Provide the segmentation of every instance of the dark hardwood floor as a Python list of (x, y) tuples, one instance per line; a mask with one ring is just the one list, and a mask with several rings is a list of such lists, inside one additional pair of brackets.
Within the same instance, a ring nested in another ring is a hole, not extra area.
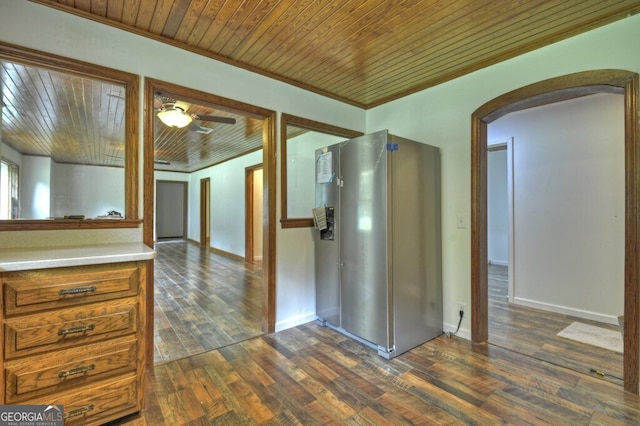
[(202, 354), (156, 365), (148, 373), (146, 384), (146, 408), (139, 414), (118, 422), (124, 425), (322, 425), (326, 424), (365, 425), (435, 424), (486, 425), (506, 424), (601, 425), (637, 424), (640, 419), (640, 397), (627, 393), (618, 385), (493, 345), (474, 345), (465, 339), (441, 336), (391, 360), (385, 360), (370, 348), (314, 322), (272, 334), (265, 335)]
[(507, 298), (508, 287), (507, 270), (505, 266), (489, 265), (489, 342), (508, 349), (587, 374), (600, 376), (623, 387), (623, 354), (558, 337), (556, 334), (575, 321), (593, 325), (610, 330), (621, 331), (617, 325), (612, 325), (508, 303)]
[[(485, 425), (507, 424), (524, 425), (605, 425), (638, 424), (640, 420), (640, 397), (626, 392), (621, 386), (600, 376), (565, 367), (536, 355), (547, 343), (534, 343), (542, 328), (560, 328), (548, 315), (535, 317), (534, 313), (505, 313), (504, 303), (493, 302), (492, 321), (492, 339), (508, 340), (515, 350), (493, 344), (476, 345), (465, 339), (442, 335), (391, 360), (383, 359), (372, 349), (331, 329), (313, 322), (272, 334), (262, 335), (196, 355), (156, 364), (148, 370), (146, 377), (146, 407), (142, 412), (114, 423), (124, 425), (323, 425), (327, 424), (364, 425), (436, 424)], [(497, 322), (501, 315), (510, 315), (529, 327), (519, 328)], [(186, 281), (200, 282), (203, 271), (191, 272)], [(198, 300), (200, 296), (182, 297), (186, 300)], [(173, 277), (179, 283), (182, 272)], [(230, 272), (230, 277), (243, 275)]]
[(155, 348), (154, 361), (159, 362), (186, 357), (262, 335), (262, 270), (260, 265), (243, 262), (202, 249), (196, 243), (181, 240), (156, 243), (155, 277), (154, 336)]

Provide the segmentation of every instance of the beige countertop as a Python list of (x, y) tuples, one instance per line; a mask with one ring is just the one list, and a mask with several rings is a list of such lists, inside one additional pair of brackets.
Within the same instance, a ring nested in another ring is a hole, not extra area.
[(146, 260), (155, 259), (155, 251), (151, 248), (142, 243), (114, 243), (112, 244), (99, 244), (71, 246), (30, 248), (26, 247), (0, 249), (0, 271), (18, 271), (49, 268), (87, 265)]

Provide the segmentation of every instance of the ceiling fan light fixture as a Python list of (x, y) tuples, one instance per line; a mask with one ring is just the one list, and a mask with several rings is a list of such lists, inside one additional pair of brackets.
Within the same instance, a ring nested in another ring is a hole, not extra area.
[(182, 128), (188, 126), (192, 121), (192, 117), (179, 108), (174, 106), (175, 107), (164, 108), (157, 113), (158, 118), (166, 125), (170, 127)]

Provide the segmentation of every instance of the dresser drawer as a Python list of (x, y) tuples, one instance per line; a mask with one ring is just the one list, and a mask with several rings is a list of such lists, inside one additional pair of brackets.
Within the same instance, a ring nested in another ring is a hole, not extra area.
[(79, 388), (73, 391), (60, 393), (49, 397), (45, 396), (28, 400), (23, 403), (28, 404), (64, 405), (65, 425), (87, 425), (102, 424), (120, 417), (137, 412), (141, 409), (137, 387), (136, 376), (132, 374), (107, 381), (97, 383), (95, 386)]
[(137, 345), (134, 337), (129, 337), (114, 339), (99, 343), (58, 351), (53, 354), (38, 355), (7, 362), (5, 366), (5, 396), (7, 404), (14, 404), (22, 400), (29, 399), (42, 395), (74, 388), (85, 384), (136, 371), (137, 355)]
[(123, 297), (136, 295), (140, 278), (140, 271), (135, 263), (110, 265), (98, 265), (70, 268), (61, 268), (36, 271), (10, 273), (3, 275), (4, 309), (6, 315), (20, 314), (41, 310), (81, 304)]
[(65, 348), (132, 334), (138, 329), (138, 321), (137, 302), (136, 298), (125, 298), (77, 307), (56, 310), (47, 312), (16, 317), (6, 319), (4, 324), (5, 344), (5, 360), (38, 353), (55, 351)]

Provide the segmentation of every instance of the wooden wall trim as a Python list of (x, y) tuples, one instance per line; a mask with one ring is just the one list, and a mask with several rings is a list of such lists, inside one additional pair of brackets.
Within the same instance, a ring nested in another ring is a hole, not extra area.
[(595, 93), (624, 93), (625, 101), (625, 288), (624, 312), (625, 316), (624, 343), (624, 389), (637, 395), (639, 386), (639, 370), (640, 272), (640, 152), (638, 104), (638, 74), (622, 70), (596, 70), (571, 74), (539, 82), (510, 92), (491, 100), (480, 107), (472, 114), (471, 149), (471, 294), (472, 316), (471, 333), (472, 341), (476, 343), (484, 342), (488, 339), (487, 224), (487, 124), (511, 112)]
[(70, 58), (6, 43), (0, 42), (0, 60), (7, 61), (16, 61), (23, 64), (54, 70), (62, 73), (71, 74), (114, 83), (125, 87), (125, 158), (124, 173), (125, 189), (124, 210), (125, 221), (109, 221), (101, 224), (99, 220), (87, 220), (85, 224), (81, 224), (71, 221), (61, 221), (54, 223), (49, 220), (4, 220), (0, 225), (0, 231), (19, 230), (83, 229), (128, 228), (136, 228), (140, 225), (138, 212), (139, 190), (139, 173), (138, 169), (139, 159), (139, 91), (140, 81), (138, 75)]
[(276, 143), (277, 137), (276, 124), (277, 116), (276, 112), (272, 112), (263, 122), (263, 139), (264, 143), (263, 154), (263, 267), (263, 331), (267, 333), (275, 332), (276, 314), (276, 195), (276, 172), (277, 162)]
[[(263, 108), (163, 81), (145, 77), (144, 104), (145, 108), (144, 125), (144, 225), (143, 237), (145, 243), (153, 248), (154, 220), (154, 134), (153, 130), (154, 110), (154, 95), (158, 91), (174, 94), (187, 101), (195, 103), (205, 103), (215, 105), (220, 108), (258, 119), (263, 120), (263, 195), (264, 201), (263, 219), (264, 244), (263, 257), (263, 304), (262, 321), (263, 331), (267, 333), (275, 332), (276, 305), (275, 301), (276, 291), (276, 139), (276, 112)], [(147, 349), (153, 352), (153, 309), (148, 309), (147, 334)], [(148, 273), (148, 298), (153, 301), (153, 273)], [(153, 353), (147, 358), (153, 360)]]
[(636, 73), (629, 80), (625, 86), (625, 196), (626, 200), (625, 217), (625, 259), (624, 326), (623, 369), (625, 390), (635, 393), (639, 392), (640, 368), (639, 353), (640, 291), (640, 159), (640, 141), (638, 108), (639, 86), (639, 79)]

